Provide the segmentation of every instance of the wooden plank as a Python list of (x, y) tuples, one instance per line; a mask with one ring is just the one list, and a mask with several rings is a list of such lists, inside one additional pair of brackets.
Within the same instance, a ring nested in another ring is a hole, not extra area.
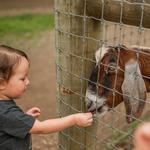
[[(103, 18), (108, 21), (116, 22), (120, 22), (120, 19), (121, 21), (121, 23), (135, 26), (139, 26), (142, 25), (142, 27), (146, 28), (150, 28), (150, 2), (149, 0), (145, 0), (145, 3), (143, 3), (143, 0), (129, 0), (125, 1), (119, 0), (86, 0), (87, 6), (87, 16), (90, 16), (101, 19)], [(77, 8), (78, 6), (81, 10), (83, 8), (84, 2), (85, 1), (78, 1)], [(143, 18), (141, 23), (142, 13), (142, 8), (141, 6), (143, 6)], [(121, 15), (121, 4), (122, 4), (122, 16)], [(102, 11), (102, 6), (104, 9), (103, 13)], [(121, 3), (122, 1), (123, 3)], [(140, 4), (141, 2), (141, 5)]]

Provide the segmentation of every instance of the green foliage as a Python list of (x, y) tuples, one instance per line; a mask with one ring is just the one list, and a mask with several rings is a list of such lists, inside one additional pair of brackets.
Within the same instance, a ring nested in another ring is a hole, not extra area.
[(147, 111), (147, 113), (139, 119), (142, 121), (138, 121), (138, 120), (133, 122), (129, 124), (126, 130), (126, 131), (117, 130), (113, 129), (110, 125), (110, 129), (111, 127), (113, 131), (113, 134), (110, 140), (108, 142), (107, 140), (106, 149), (109, 150), (114, 150), (114, 148), (118, 145), (122, 145), (123, 143), (127, 143), (132, 145), (133, 144), (132, 141), (132, 136), (134, 131), (138, 126), (140, 124), (143, 122), (149, 121), (150, 111)]
[(2, 37), (6, 35), (13, 35), (13, 34), (21, 36), (22, 35), (26, 34), (30, 34), (31, 36), (42, 31), (44, 31), (48, 29), (50, 29), (54, 27), (54, 15), (52, 14), (24, 14), (26, 15), (14, 16), (1, 16), (0, 19), (0, 37)]

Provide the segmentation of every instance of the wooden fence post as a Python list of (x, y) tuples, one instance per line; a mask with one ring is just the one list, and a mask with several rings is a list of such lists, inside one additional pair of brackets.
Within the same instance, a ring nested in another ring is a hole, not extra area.
[[(85, 90), (87, 82), (84, 78), (88, 78), (91, 68), (93, 64), (82, 58), (93, 58), (95, 49), (99, 47), (99, 43), (91, 40), (87, 40), (84, 36), (94, 36), (94, 39), (98, 37), (100, 32), (98, 29), (100, 24), (95, 25), (93, 21), (89, 19), (84, 22), (82, 17), (74, 16), (70, 14), (84, 15), (83, 9), (84, 7), (84, 3), (78, 4), (79, 0), (70, 1), (66, 0), (55, 0), (56, 26), (56, 37), (57, 61), (58, 65), (57, 66), (57, 74), (58, 90), (59, 110), (60, 115), (63, 116), (74, 113), (85, 111), (85, 104), (84, 102)], [(91, 127), (89, 131), (89, 129), (80, 128), (76, 127), (71, 128), (67, 129), (59, 134), (59, 146), (60, 150), (83, 150), (90, 149), (92, 140), (90, 137), (90, 133)], [(93, 125), (92, 130), (97, 129)], [(87, 26), (85, 31), (84, 26)], [(87, 145), (85, 144), (88, 139)]]

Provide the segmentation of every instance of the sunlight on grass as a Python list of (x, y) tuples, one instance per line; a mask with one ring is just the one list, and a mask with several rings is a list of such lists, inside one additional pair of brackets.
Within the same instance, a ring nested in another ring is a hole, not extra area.
[(13, 16), (1, 16), (0, 19), (0, 36), (2, 37), (11, 34), (19, 35), (20, 36), (26, 34), (31, 35), (31, 36), (42, 31), (48, 30), (49, 29), (54, 28), (54, 15), (52, 14), (25, 14), (27, 15)]

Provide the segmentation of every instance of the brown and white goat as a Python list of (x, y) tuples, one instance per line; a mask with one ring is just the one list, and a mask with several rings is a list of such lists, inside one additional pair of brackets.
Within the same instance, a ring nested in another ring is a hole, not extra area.
[[(132, 122), (136, 118), (140, 117), (143, 111), (145, 103), (146, 97), (146, 93), (150, 91), (150, 48), (138, 47), (134, 47), (128, 48), (124, 46), (119, 46), (115, 47), (109, 46), (106, 48), (100, 48), (95, 54), (96, 60), (96, 64), (92, 72), (88, 82), (88, 86), (86, 92), (86, 102), (88, 111), (100, 113), (106, 112), (119, 104), (124, 101), (126, 112), (126, 118), (128, 123)], [(102, 57), (100, 58), (100, 52)]]

